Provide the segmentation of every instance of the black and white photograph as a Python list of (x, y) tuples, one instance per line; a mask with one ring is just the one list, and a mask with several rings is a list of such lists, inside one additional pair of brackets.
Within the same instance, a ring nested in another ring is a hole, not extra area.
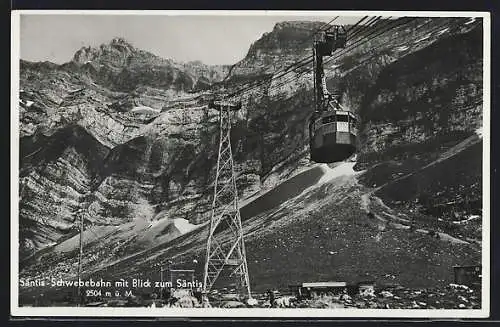
[(17, 316), (287, 317), (488, 317), (490, 289), (490, 175), (490, 15), (484, 12), (324, 11), (86, 11), (14, 10), (12, 14), (11, 161), (11, 314)]

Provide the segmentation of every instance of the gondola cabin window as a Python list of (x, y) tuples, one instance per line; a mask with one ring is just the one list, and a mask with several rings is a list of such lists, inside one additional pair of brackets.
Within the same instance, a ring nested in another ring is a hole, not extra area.
[(335, 115), (331, 115), (329, 116), (323, 117), (321, 123), (322, 121), (322, 124), (334, 123), (335, 121)]
[(349, 122), (349, 117), (347, 113), (336, 114), (337, 126), (337, 131), (340, 132), (349, 132), (349, 125), (348, 120)]

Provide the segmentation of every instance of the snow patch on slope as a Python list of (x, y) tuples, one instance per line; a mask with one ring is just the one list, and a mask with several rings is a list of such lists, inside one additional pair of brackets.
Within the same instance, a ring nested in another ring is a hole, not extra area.
[(182, 218), (177, 218), (173, 220), (174, 226), (183, 234), (185, 234), (201, 226), (202, 225), (198, 225), (192, 224), (187, 220)]
[(477, 136), (478, 135), (481, 139), (483, 136), (483, 128), (482, 126), (478, 128), (478, 130), (477, 128), (475, 132)]
[(342, 176), (349, 176), (359, 174), (364, 171), (355, 171), (354, 166), (357, 162), (344, 162), (332, 168), (325, 164), (320, 165), (322, 170), (323, 170), (324, 174), (319, 181), (318, 184), (321, 184), (329, 181), (335, 178)]
[(171, 219), (167, 217), (164, 218), (152, 220), (147, 228), (148, 229), (153, 229), (157, 227), (157, 226), (161, 226), (158, 228), (165, 228), (168, 224), (173, 224), (178, 231), (182, 234), (184, 234), (198, 228), (205, 224), (191, 224), (188, 220), (183, 218), (179, 218)]
[[(305, 189), (297, 196), (292, 199), (298, 199), (315, 190), (320, 188), (323, 184), (330, 183), (337, 185), (335, 186), (345, 185), (347, 180), (353, 180), (356, 175), (362, 174), (366, 170), (360, 171), (356, 171), (353, 169), (357, 161), (350, 161), (348, 162), (342, 162), (334, 167), (331, 167), (326, 164), (320, 164), (319, 166), (323, 171), (323, 176), (319, 179), (317, 183)], [(337, 182), (339, 183), (333, 181), (338, 178), (342, 178)], [(353, 178), (344, 178), (352, 176)]]

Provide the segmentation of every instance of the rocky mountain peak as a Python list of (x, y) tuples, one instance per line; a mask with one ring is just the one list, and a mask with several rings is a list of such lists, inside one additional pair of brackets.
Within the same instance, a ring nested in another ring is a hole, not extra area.
[(259, 52), (276, 51), (276, 50), (280, 51), (295, 50), (298, 48), (304, 48), (310, 46), (312, 33), (325, 24), (322, 22), (300, 21), (285, 21), (276, 23), (272, 31), (264, 34), (261, 38), (251, 45), (248, 55), (251, 56)]
[(102, 44), (98, 47), (90, 47), (92, 46), (83, 47), (77, 51), (73, 57), (73, 62), (79, 65), (83, 65), (87, 63), (95, 61), (104, 62), (108, 62), (125, 65), (127, 57), (139, 55), (139, 50), (137, 49), (123, 38), (119, 37), (115, 37), (108, 44)]
[(315, 21), (283, 21), (275, 24), (273, 31), (278, 31), (284, 29), (303, 29), (312, 31), (325, 24), (323, 22)]
[(120, 37), (114, 37), (110, 42), (111, 45), (119, 45), (132, 47), (132, 45), (127, 41), (124, 38)]
[(136, 52), (140, 51), (136, 48), (130, 43), (123, 38), (119, 37), (115, 37), (110, 41), (109, 45), (101, 45), (101, 48), (112, 48), (120, 51), (128, 53)]

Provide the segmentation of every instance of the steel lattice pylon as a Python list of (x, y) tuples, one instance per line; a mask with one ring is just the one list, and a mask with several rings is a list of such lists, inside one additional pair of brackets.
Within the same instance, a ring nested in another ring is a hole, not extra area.
[(251, 299), (249, 279), (240, 213), (238, 203), (238, 196), (230, 138), (231, 126), (231, 115), (240, 107), (230, 104), (216, 104), (212, 102), (210, 106), (219, 110), (220, 137), (219, 144), (217, 165), (209, 233), (208, 236), (203, 288), (205, 295), (209, 292), (223, 270), (229, 270), (231, 276), (235, 278), (238, 291), (241, 296), (247, 295)]

